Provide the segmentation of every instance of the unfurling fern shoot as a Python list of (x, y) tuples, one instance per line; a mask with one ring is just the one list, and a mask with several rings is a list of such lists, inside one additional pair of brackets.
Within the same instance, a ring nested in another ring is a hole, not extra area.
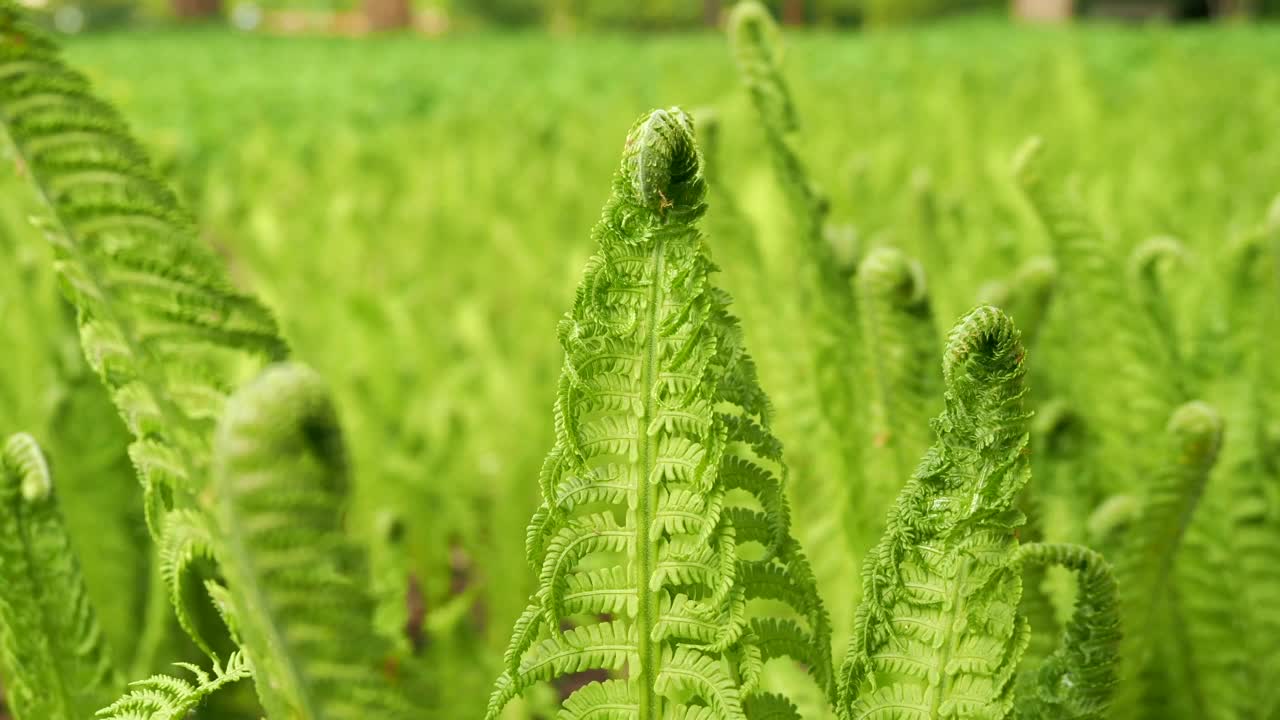
[(845, 718), (891, 717), (930, 718), (1006, 718), (1012, 710), (1012, 677), (1028, 637), (1027, 623), (1018, 611), (1022, 573), (1013, 561), (1019, 545), (1015, 533), (1024, 520), (1014, 501), (1029, 477), (1027, 456), (1028, 414), (1023, 407), (1024, 352), (1016, 328), (998, 309), (980, 306), (951, 331), (944, 357), (945, 409), (932, 425), (939, 436), (890, 510), (886, 533), (863, 565), (864, 595), (855, 617), (855, 633), (841, 673), (840, 710)]
[(516, 626), (486, 717), (496, 718), (507, 703), (537, 682), (592, 669), (610, 672), (610, 679), (586, 685), (566, 700), (562, 718), (621, 717), (648, 720), (672, 717), (742, 718), (747, 711), (795, 717), (789, 702), (760, 688), (762, 665), (785, 654), (803, 660), (825, 692), (831, 688), (828, 621), (804, 556), (790, 535), (779, 443), (768, 430), (768, 401), (758, 385), (736, 321), (727, 311), (728, 297), (709, 283), (714, 266), (695, 224), (704, 212), (704, 181), (690, 117), (674, 108), (654, 111), (636, 122), (628, 135), (612, 193), (593, 235), (599, 245), (558, 334), (566, 356), (555, 409), (556, 442), (540, 477), (544, 499), (527, 532), (529, 560), (539, 575), (539, 587)]
[(291, 365), (274, 366), (231, 398), (219, 427), (216, 446), (215, 490), (222, 566), (228, 589), (210, 588), (229, 610), (232, 628), (239, 635), (256, 674), (258, 695), (270, 718), (282, 720), (392, 720), (408, 716), (408, 707), (381, 673), (381, 663), (390, 656), (390, 648), (373, 632), (374, 602), (362, 586), (366, 576), (363, 556), (342, 534), (342, 515), (348, 487), (346, 455), (334, 408), (320, 379), (307, 368)]

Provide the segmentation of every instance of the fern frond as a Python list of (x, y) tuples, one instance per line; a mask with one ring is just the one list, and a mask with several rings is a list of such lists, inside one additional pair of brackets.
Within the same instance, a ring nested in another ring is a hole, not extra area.
[[(802, 312), (812, 327), (809, 340), (817, 400), (830, 426), (839, 430), (855, 419), (857, 410), (854, 380), (857, 365), (858, 337), (853, 293), (847, 280), (847, 263), (841, 263), (823, 230), (829, 203), (810, 178), (790, 138), (799, 125), (795, 108), (780, 69), (781, 45), (777, 26), (767, 9), (757, 1), (749, 0), (736, 4), (730, 13), (728, 32), (739, 74), (760, 120), (766, 147), (778, 181), (796, 225), (799, 258), (803, 271), (799, 278)], [(857, 443), (842, 443), (848, 472), (854, 472), (860, 465)]]
[(1137, 717), (1144, 693), (1143, 671), (1152, 659), (1159, 630), (1153, 622), (1163, 608), (1161, 604), (1171, 591), (1175, 558), (1221, 446), (1223, 421), (1215, 409), (1197, 400), (1179, 407), (1169, 420), (1164, 440), (1164, 464), (1147, 483), (1128, 515), (1114, 527), (1111, 538), (1103, 538), (1121, 590), (1121, 606), (1125, 629), (1121, 647), (1121, 670), (1112, 712), (1118, 717)]
[(78, 564), (55, 500), (52, 475), (41, 449), (29, 434), (10, 436), (0, 454), (0, 661), (8, 707), (17, 720), (80, 720), (107, 701), (122, 686), (85, 587)]
[(282, 358), (288, 352), (270, 313), (254, 299), (235, 291), (215, 255), (197, 240), (192, 221), (157, 175), (115, 110), (94, 95), (86, 79), (63, 64), (55, 44), (38, 31), (6, 0), (0, 7), (0, 122), (50, 212), (46, 228), (65, 293), (77, 309), (84, 354), (110, 391), (120, 415), (136, 439), (130, 454), (144, 482), (152, 531), (158, 535), (158, 514), (190, 497), (206, 482), (209, 437), (227, 394), (269, 361)]
[[(542, 474), (543, 502), (526, 535), (531, 564), (539, 570), (539, 588), (517, 623), (485, 717), (496, 718), (510, 701), (536, 683), (589, 669), (627, 673), (628, 680), (586, 685), (566, 699), (562, 717), (693, 718), (709, 717), (742, 719), (744, 703), (758, 691), (751, 681), (766, 657), (800, 650), (821, 689), (830, 688), (829, 624), (804, 555), (790, 535), (780, 446), (769, 430), (769, 408), (724, 293), (710, 285), (714, 268), (696, 224), (703, 213), (705, 185), (690, 119), (680, 109), (654, 110), (631, 127), (611, 196), (593, 235), (599, 245), (559, 332), (566, 359), (555, 410), (556, 440)], [(808, 645), (780, 645), (762, 622), (767, 616), (796, 622)], [(769, 613), (750, 607), (752, 598), (770, 598)]]
[[(894, 248), (877, 248), (866, 255), (856, 274), (857, 304), (866, 346), (866, 385), (872, 392), (866, 435), (861, 441), (873, 448), (868, 459), (869, 470), (860, 490), (859, 507), (880, 508), (888, 505), (930, 443), (928, 424), (941, 390), (941, 377), (935, 366), (939, 352), (926, 282), (921, 265)], [(875, 528), (877, 538), (882, 528)]]
[(960, 717), (1005, 718), (1012, 712), (1012, 675), (1027, 640), (1026, 620), (1018, 613), (1022, 576), (1015, 562), (1018, 545), (1015, 532), (1024, 520), (1014, 502), (1029, 477), (1027, 454), (1028, 413), (1023, 409), (1024, 354), (1016, 327), (997, 309), (981, 306), (962, 319), (950, 333), (944, 356), (945, 409), (932, 425), (938, 437), (889, 513), (886, 532), (863, 566), (863, 598), (855, 616), (855, 631), (842, 671), (839, 709), (844, 718), (885, 717), (937, 718)]
[(390, 652), (372, 627), (374, 603), (365, 590), (364, 557), (342, 536), (342, 513), (348, 482), (344, 445), (333, 407), (319, 378), (305, 367), (275, 365), (231, 398), (217, 434), (215, 486), (221, 566), (245, 653), (253, 663), (260, 700), (271, 718), (328, 719), (396, 718), (407, 709), (379, 668)]
[(156, 675), (144, 680), (132, 683), (126, 695), (98, 712), (95, 717), (99, 720), (185, 720), (197, 706), (216, 691), (239, 680), (252, 676), (251, 665), (241, 653), (237, 652), (230, 655), (224, 665), (214, 662), (211, 674), (196, 666), (184, 663), (177, 664), (194, 675), (196, 682), (166, 675)]
[(1057, 565), (1078, 572), (1076, 605), (1072, 616), (1064, 630), (1057, 649), (1036, 668), (1023, 676), (1034, 682), (1019, 681), (1017, 701), (1019, 717), (1092, 720), (1102, 720), (1107, 717), (1108, 702), (1115, 686), (1120, 637), (1119, 600), (1115, 577), (1105, 559), (1094, 551), (1075, 545), (1031, 543), (1019, 547), (1018, 558), (1023, 565)]
[(1070, 387), (1072, 406), (1087, 412), (1087, 421), (1105, 444), (1108, 459), (1106, 483), (1113, 492), (1128, 486), (1131, 477), (1152, 471), (1148, 462), (1159, 454), (1151, 442), (1174, 409), (1188, 399), (1185, 389), (1176, 380), (1181, 374), (1167, 353), (1150, 352), (1162, 342), (1151, 320), (1138, 305), (1124, 274), (1123, 248), (1114, 240), (1103, 237), (1093, 220), (1080, 209), (1081, 201), (1071, 192), (1053, 189), (1043, 177), (1037, 159), (1040, 145), (1032, 140), (1020, 152), (1014, 166), (1018, 185), (1050, 240), (1058, 270), (1058, 288), (1055, 294), (1055, 311), (1060, 321), (1070, 324), (1075, 350), (1071, 355), (1071, 365), (1079, 369)]

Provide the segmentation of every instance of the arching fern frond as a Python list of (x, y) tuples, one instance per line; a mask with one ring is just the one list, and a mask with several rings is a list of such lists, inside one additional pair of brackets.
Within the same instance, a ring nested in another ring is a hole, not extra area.
[(961, 320), (950, 334), (944, 356), (945, 409), (932, 425), (939, 437), (895, 502), (882, 541), (873, 549), (863, 569), (864, 593), (855, 618), (855, 633), (842, 669), (839, 708), (843, 718), (896, 717), (927, 719), (950, 717), (1005, 718), (1013, 709), (1012, 677), (1027, 638), (1026, 620), (1018, 613), (1022, 575), (1015, 561), (1018, 545), (1015, 532), (1024, 520), (1014, 503), (1029, 476), (1026, 452), (1028, 414), (1023, 407), (1023, 350), (1014, 324), (996, 308), (980, 307)]
[(855, 283), (863, 338), (867, 341), (865, 386), (870, 389), (869, 415), (864, 437), (846, 442), (865, 442), (870, 448), (866, 477), (859, 490), (861, 508), (883, 508), (891, 502), (931, 441), (927, 423), (941, 394), (941, 377), (936, 365), (939, 351), (925, 276), (921, 265), (896, 249), (885, 247), (870, 251), (858, 268)]
[(1020, 546), (1017, 557), (1023, 565), (1062, 566), (1078, 573), (1075, 609), (1063, 632), (1057, 648), (1040, 665), (1021, 676), (1033, 682), (1019, 681), (1017, 701), (1018, 717), (1030, 720), (1044, 718), (1067, 720), (1104, 720), (1115, 684), (1120, 636), (1119, 600), (1115, 577), (1105, 559), (1098, 553), (1078, 545), (1030, 543)]
[(10, 436), (0, 452), (0, 668), (9, 709), (17, 720), (81, 720), (108, 701), (122, 686), (87, 594), (78, 564), (55, 501), (52, 475), (41, 449), (29, 434)]
[(1082, 201), (1069, 189), (1056, 188), (1044, 178), (1038, 160), (1040, 145), (1034, 138), (1022, 148), (1013, 168), (1017, 183), (1050, 241), (1059, 273), (1054, 305), (1057, 321), (1069, 324), (1074, 344), (1070, 365), (1078, 369), (1071, 385), (1060, 389), (1071, 394), (1072, 405), (1088, 415), (1086, 419), (1106, 447), (1105, 482), (1113, 492), (1129, 486), (1130, 478), (1151, 472), (1159, 452), (1155, 439), (1172, 411), (1189, 398), (1181, 384), (1174, 381), (1180, 374), (1167, 353), (1149, 351), (1162, 343), (1151, 318), (1140, 308), (1125, 274), (1124, 249), (1116, 239), (1104, 237), (1092, 218), (1082, 209)]
[[(539, 588), (517, 624), (485, 717), (497, 718), (506, 704), (535, 683), (587, 670), (603, 670), (619, 678), (580, 689), (566, 700), (563, 717), (700, 718), (704, 706), (717, 718), (740, 718), (758, 693), (759, 667), (771, 657), (799, 648), (823, 692), (831, 687), (828, 620), (803, 553), (790, 536), (780, 445), (769, 431), (769, 408), (724, 293), (711, 286), (712, 263), (696, 224), (703, 213), (705, 185), (689, 116), (676, 108), (652, 111), (631, 127), (609, 201), (593, 234), (598, 244), (571, 309), (559, 327), (565, 362), (555, 409), (556, 442), (542, 474), (543, 503), (527, 533), (530, 562), (539, 570)], [(776, 642), (775, 620), (796, 622), (791, 647)]]
[(1211, 470), (1216, 462), (1222, 439), (1223, 421), (1215, 409), (1197, 400), (1179, 407), (1169, 420), (1164, 439), (1164, 464), (1147, 482), (1126, 514), (1118, 515), (1109, 536), (1100, 539), (1114, 568), (1120, 586), (1122, 615), (1125, 627), (1121, 648), (1121, 672), (1112, 713), (1117, 717), (1138, 717), (1145, 690), (1143, 674), (1153, 655), (1160, 630), (1155, 621), (1168, 606), (1163, 605), (1173, 588), (1172, 575), (1176, 555)]
[(160, 179), (114, 109), (94, 95), (86, 79), (63, 64), (56, 47), (6, 0), (0, 3), (0, 122), (50, 212), (45, 226), (65, 292), (77, 309), (84, 354), (109, 389), (120, 415), (137, 440), (130, 451), (144, 483), (153, 535), (159, 532), (159, 514), (194, 494), (207, 479), (208, 441), (227, 394), (269, 361), (282, 358), (288, 352), (270, 313), (254, 299), (238, 292), (228, 280), (219, 260), (197, 239), (192, 221)]
[[(728, 20), (729, 37), (738, 71), (759, 117), (767, 150), (796, 227), (799, 260), (803, 269), (798, 279), (805, 321), (811, 325), (809, 342), (817, 400), (829, 424), (838, 430), (855, 421), (857, 409), (854, 385), (858, 347), (854, 297), (842, 263), (825, 237), (824, 228), (829, 202), (812, 181), (790, 140), (799, 125), (795, 108), (780, 69), (781, 45), (777, 26), (766, 8), (753, 0), (736, 3)], [(848, 473), (856, 471), (860, 464), (858, 443), (842, 443)]]
[(293, 720), (391, 719), (403, 716), (407, 707), (379, 670), (390, 650), (372, 628), (374, 603), (365, 590), (364, 557), (342, 536), (341, 523), (348, 482), (345, 452), (333, 405), (319, 378), (305, 367), (275, 365), (231, 398), (219, 427), (216, 447), (215, 502), (221, 535), (217, 544), (238, 631), (254, 668), (259, 697), (270, 717)]
[(252, 675), (250, 664), (241, 653), (237, 652), (229, 656), (225, 664), (213, 663), (212, 674), (194, 665), (183, 663), (177, 665), (195, 675), (195, 682), (166, 675), (157, 675), (131, 684), (130, 689), (126, 695), (98, 712), (95, 717), (99, 720), (185, 720), (198, 705), (215, 692), (228, 685)]

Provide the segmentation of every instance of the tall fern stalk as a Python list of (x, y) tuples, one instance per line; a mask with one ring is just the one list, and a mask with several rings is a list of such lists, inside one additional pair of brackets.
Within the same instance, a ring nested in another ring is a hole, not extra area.
[[(714, 267), (695, 224), (704, 212), (705, 185), (689, 116), (674, 107), (643, 116), (629, 132), (611, 197), (593, 234), (600, 248), (589, 262), (573, 308), (559, 327), (566, 361), (555, 410), (557, 439), (541, 478), (544, 501), (528, 530), (529, 559), (539, 574), (539, 588), (517, 625), (487, 715), (494, 719), (511, 699), (536, 682), (589, 669), (608, 670), (618, 677), (586, 686), (566, 700), (562, 717), (692, 718), (702, 708), (721, 718), (741, 718), (747, 711), (795, 717), (789, 702), (760, 688), (763, 662), (785, 654), (804, 661), (823, 690), (831, 689), (828, 622), (804, 556), (790, 535), (779, 444), (768, 431), (768, 407), (724, 295), (709, 283)], [(765, 618), (762, 607), (786, 610)]]

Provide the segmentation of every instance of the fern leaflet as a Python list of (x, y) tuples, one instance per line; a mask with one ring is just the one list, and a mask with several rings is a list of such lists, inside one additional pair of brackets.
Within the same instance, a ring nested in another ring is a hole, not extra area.
[(157, 675), (131, 684), (131, 688), (127, 694), (96, 714), (97, 720), (185, 720), (194, 709), (206, 698), (225, 686), (252, 675), (251, 668), (246, 658), (237, 652), (230, 655), (224, 664), (214, 662), (212, 675), (195, 665), (184, 663), (177, 664), (195, 675), (196, 683), (165, 675)]

